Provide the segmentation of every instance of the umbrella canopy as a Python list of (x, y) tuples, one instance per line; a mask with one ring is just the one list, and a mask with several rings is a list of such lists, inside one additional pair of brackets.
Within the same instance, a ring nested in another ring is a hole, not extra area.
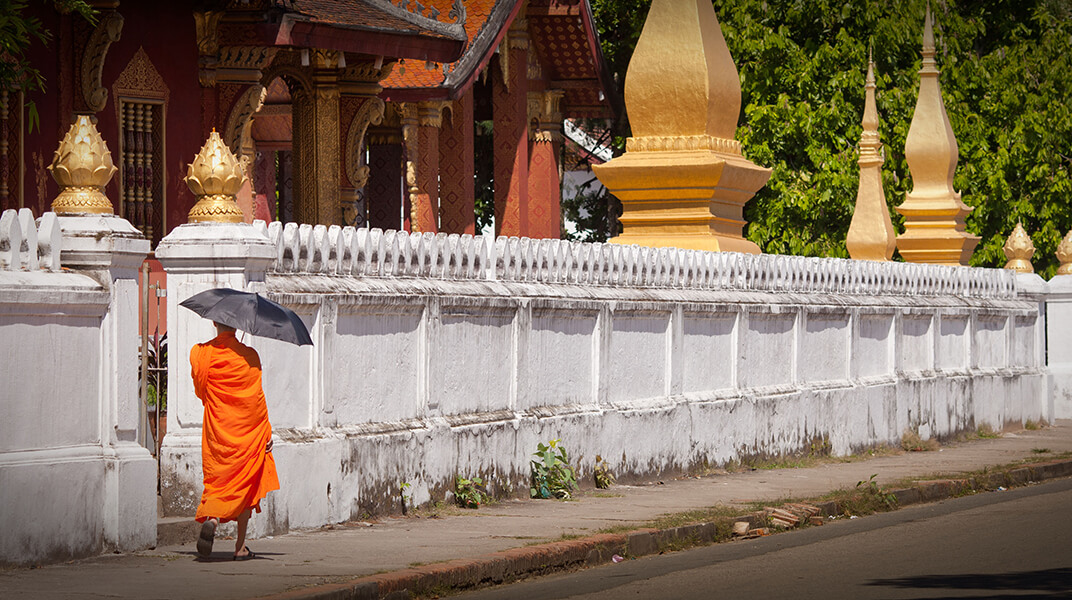
[(183, 301), (179, 304), (208, 319), (244, 331), (256, 336), (271, 338), (299, 345), (313, 345), (312, 340), (306, 327), (298, 315), (291, 310), (260, 295), (226, 288), (216, 288), (199, 293)]

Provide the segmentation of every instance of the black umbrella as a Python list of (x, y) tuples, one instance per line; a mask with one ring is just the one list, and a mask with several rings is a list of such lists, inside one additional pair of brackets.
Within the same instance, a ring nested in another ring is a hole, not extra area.
[(216, 288), (199, 293), (183, 301), (179, 305), (189, 309), (201, 316), (211, 320), (257, 336), (275, 339), (299, 345), (313, 345), (312, 340), (305, 325), (297, 314), (285, 307), (255, 293), (243, 292), (226, 288)]

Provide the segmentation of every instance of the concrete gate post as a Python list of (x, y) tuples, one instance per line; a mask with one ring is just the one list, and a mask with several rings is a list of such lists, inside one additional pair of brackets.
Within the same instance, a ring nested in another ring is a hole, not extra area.
[(1072, 327), (1072, 275), (1057, 275), (1048, 281), (1048, 294), (1046, 298), (1046, 323), (1048, 382), (1049, 395), (1053, 404), (1053, 417), (1059, 419), (1072, 418), (1072, 344), (1068, 343), (1068, 333)]
[(201, 449), (202, 404), (194, 394), (189, 353), (192, 345), (215, 338), (215, 330), (211, 322), (180, 306), (180, 302), (199, 292), (220, 287), (263, 292), (266, 270), (275, 257), (275, 249), (265, 234), (246, 223), (188, 223), (177, 228), (161, 241), (155, 253), (167, 274), (167, 310), (169, 329), (168, 398), (167, 432), (161, 450), (161, 497), (165, 515), (174, 516), (194, 515), (202, 490)]

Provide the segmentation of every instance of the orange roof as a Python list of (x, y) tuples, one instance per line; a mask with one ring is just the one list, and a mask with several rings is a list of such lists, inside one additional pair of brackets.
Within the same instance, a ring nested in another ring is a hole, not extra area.
[[(443, 87), (448, 73), (461, 62), (445, 64), (437, 63), (428, 64), (415, 61), (402, 61), (381, 84), (383, 88), (432, 88)], [(465, 0), (466, 16), (464, 27), (468, 41), (463, 52), (463, 57), (468, 56), (475, 48), (475, 43), (482, 30), (492, 22), (492, 15), (498, 5), (500, 14), (506, 8), (513, 8), (517, 0)], [(426, 0), (425, 6), (433, 7), (443, 13), (449, 11), (453, 0)]]

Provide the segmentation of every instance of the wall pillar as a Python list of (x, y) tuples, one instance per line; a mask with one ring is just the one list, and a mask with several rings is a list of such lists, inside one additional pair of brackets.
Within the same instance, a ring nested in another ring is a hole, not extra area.
[(530, 121), (535, 120), (540, 124), (533, 132), (529, 160), (528, 189), (529, 199), (527, 208), (528, 226), (527, 236), (533, 238), (559, 238), (561, 233), (561, 184), (559, 172), (559, 159), (562, 140), (561, 127), (562, 116), (558, 106), (565, 93), (561, 90), (548, 90), (543, 92), (529, 92), (529, 107)]
[(339, 133), (339, 107), (340, 93), (337, 68), (340, 52), (318, 50), (313, 52), (312, 90), (301, 90), (294, 94), (293, 129), (294, 154), (298, 161), (294, 172), (298, 180), (295, 186), (295, 218), (299, 223), (331, 225), (340, 223), (343, 219), (340, 198), (340, 183), (341, 159)]
[(1049, 280), (1045, 306), (1047, 347), (1045, 356), (1047, 360), (1049, 394), (1053, 404), (1053, 418), (1064, 419), (1072, 418), (1072, 345), (1067, 343), (1068, 333), (1072, 327), (1072, 275), (1058, 275)]
[(528, 176), (529, 156), (527, 98), (528, 79), (527, 74), (529, 41), (525, 19), (519, 14), (501, 45), (499, 54), (500, 68), (493, 76), (492, 102), (493, 106), (495, 206), (495, 235), (508, 236), (528, 235)]
[(418, 104), (418, 123), (417, 136), (418, 140), (417, 185), (421, 192), (427, 196), (427, 205), (420, 213), (419, 232), (438, 232), (440, 221), (440, 131), (442, 124), (442, 112), (449, 103), (441, 101), (425, 101)]
[(439, 141), (440, 185), (440, 230), (447, 233), (475, 234), (475, 186), (473, 174), (475, 170), (474, 159), (474, 123), (472, 90), (453, 102), (449, 120), (440, 131)]

